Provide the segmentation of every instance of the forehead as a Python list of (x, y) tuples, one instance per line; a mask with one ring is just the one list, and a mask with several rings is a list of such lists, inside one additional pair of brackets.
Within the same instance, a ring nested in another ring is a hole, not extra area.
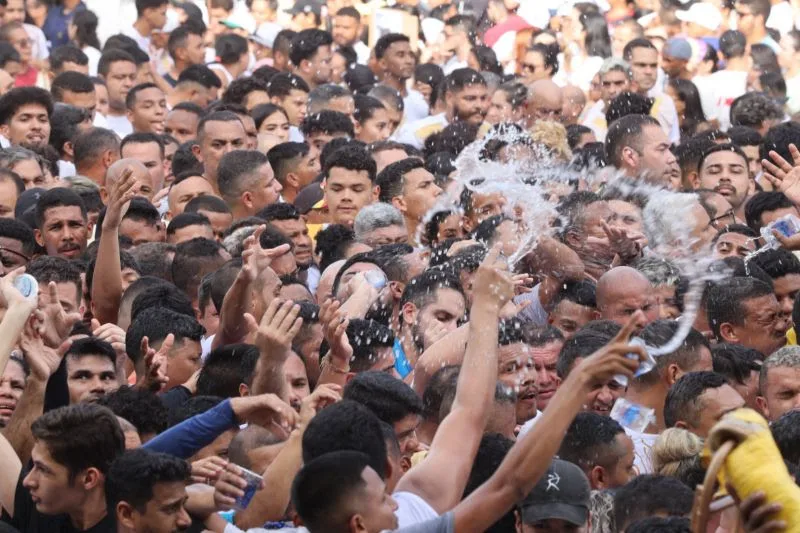
[(204, 131), (207, 137), (220, 138), (240, 138), (245, 136), (245, 132), (243, 124), (240, 120), (231, 120), (229, 121), (210, 121), (205, 124)]
[(715, 152), (707, 156), (703, 162), (703, 168), (713, 165), (747, 165), (747, 160), (735, 152), (726, 150), (721, 151)]
[(46, 209), (43, 215), (44, 222), (50, 222), (58, 220), (85, 220), (79, 206), (55, 206)]
[(606, 73), (601, 75), (601, 80), (614, 81), (628, 80), (627, 74), (620, 70), (611, 70)]
[(642, 129), (642, 136), (647, 143), (652, 144), (659, 144), (664, 143), (668, 144), (668, 139), (661, 126), (653, 124), (647, 124)]
[(650, 48), (642, 47), (638, 47), (633, 49), (631, 54), (632, 62), (657, 62), (658, 58), (658, 51), (654, 49)]
[(641, 216), (641, 209), (631, 203), (621, 200), (609, 200), (608, 204), (611, 210), (618, 214), (623, 215), (630, 215)]
[(298, 377), (300, 376), (305, 377), (307, 373), (306, 372), (305, 366), (302, 360), (295, 352), (291, 352), (291, 354), (286, 361), (284, 368), (287, 375), (294, 377)]
[(743, 301), (743, 306), (748, 314), (753, 313), (757, 314), (761, 312), (772, 310), (778, 308), (778, 303), (774, 294), (769, 294), (749, 299)]
[(199, 177), (190, 177), (173, 186), (172, 189), (176, 194), (183, 194), (191, 192), (202, 192), (213, 193), (213, 189), (210, 183), (205, 178)]
[(135, 74), (136, 70), (136, 64), (126, 60), (122, 60), (120, 61), (115, 61), (109, 65), (109, 73), (122, 74)]
[(767, 378), (767, 382), (774, 385), (791, 386), (800, 386), (800, 367), (784, 366), (777, 367), (768, 368)]
[(129, 157), (125, 154), (130, 154), (134, 157), (140, 157), (144, 156), (149, 158), (160, 159), (161, 149), (157, 143), (153, 142), (147, 142), (143, 143), (129, 143), (125, 144), (121, 152), (123, 157)]
[(15, 359), (9, 359), (9, 362), (15, 364), (7, 364), (3, 372), (2, 377), (6, 379), (16, 380), (21, 381), (25, 381), (26, 378), (24, 370), (20, 362)]
[(433, 297), (427, 305), (423, 306), (423, 310), (445, 310), (450, 311), (454, 314), (461, 314), (465, 306), (464, 298), (462, 294), (455, 290), (447, 288), (440, 288), (435, 290)]
[(475, 83), (467, 85), (462, 89), (454, 92), (456, 95), (463, 96), (470, 96), (483, 95), (488, 93), (488, 89), (485, 85), (478, 83)]
[(371, 239), (384, 238), (398, 238), (407, 236), (407, 232), (405, 228), (401, 226), (393, 225), (388, 227), (379, 228), (370, 232), (369, 236)]
[(366, 170), (359, 171), (346, 169), (341, 167), (334, 167), (329, 170), (327, 181), (330, 183), (335, 182), (341, 184), (370, 184), (369, 174)]
[(420, 182), (428, 180), (433, 180), (434, 176), (428, 171), (425, 168), (421, 167), (412, 170), (404, 175), (403, 177), (406, 182)]
[[(406, 52), (410, 52), (410, 43), (406, 41), (397, 41), (392, 43), (387, 47), (386, 52), (387, 54), (394, 53)], [(445, 26), (445, 30), (447, 30), (448, 26)]]
[(562, 341), (555, 341), (541, 346), (533, 346), (529, 347), (529, 350), (534, 359), (545, 363), (554, 362), (558, 359), (558, 356), (563, 345)]
[(729, 243), (735, 246), (743, 246), (754, 247), (754, 242), (751, 238), (741, 234), (732, 232), (721, 235), (717, 242)]
[(502, 361), (506, 361), (516, 359), (520, 357), (531, 357), (531, 350), (529, 346), (522, 342), (517, 342), (506, 345), (502, 345), (498, 347), (498, 358)]
[(28, 103), (20, 106), (13, 115), (30, 114), (40, 115), (43, 114), (47, 114), (47, 109), (40, 104), (36, 103)]
[(285, 232), (292, 232), (299, 231), (303, 230), (306, 226), (306, 224), (302, 218), (297, 219), (275, 220), (269, 222), (273, 225)]
[(66, 362), (68, 370), (72, 371), (80, 369), (90, 369), (97, 372), (108, 371), (115, 372), (115, 363), (106, 357), (101, 355), (92, 355), (90, 354), (81, 356), (69, 355)]
[(175, 121), (179, 123), (178, 125), (185, 125), (184, 123), (188, 122), (195, 123), (199, 121), (199, 117), (195, 114), (185, 110), (178, 109), (170, 111), (167, 115), (166, 120), (171, 121)]

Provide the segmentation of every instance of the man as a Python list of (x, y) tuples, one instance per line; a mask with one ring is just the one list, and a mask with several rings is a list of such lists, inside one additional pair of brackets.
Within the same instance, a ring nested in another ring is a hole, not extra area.
[(47, 254), (68, 259), (76, 259), (83, 253), (87, 246), (88, 232), (88, 219), (86, 210), (83, 202), (79, 196), (71, 190), (62, 188), (54, 188), (42, 194), (37, 203), (36, 210), (36, 223), (35, 236), (38, 244), (45, 248)]
[(528, 102), (528, 124), (531, 128), (537, 120), (560, 121), (563, 104), (563, 92), (561, 88), (549, 79), (534, 81), (530, 86)]
[(0, 218), (14, 219), (15, 215), (15, 209), (19, 197), (25, 191), (26, 183), (19, 175), (12, 171), (5, 169), (0, 172)]
[(333, 41), (330, 33), (317, 29), (308, 29), (299, 32), (292, 40), (290, 55), (294, 74), (302, 78), (311, 89), (330, 81), (331, 71), (330, 63), (332, 55), (331, 48)]
[(73, 313), (82, 311), (82, 299), (83, 295), (81, 273), (77, 267), (64, 258), (47, 256), (43, 256), (35, 259), (29, 263), (26, 272), (36, 279), (40, 288), (40, 298), (48, 288), (50, 282), (54, 283), (59, 302), (66, 313)]
[(377, 200), (380, 189), (375, 185), (376, 173), (375, 162), (364, 148), (354, 146), (343, 148), (334, 152), (326, 162), (324, 171), (325, 179), (324, 197), (328, 210), (329, 222), (333, 224), (341, 224), (352, 226), (354, 219), (361, 208)]
[(791, 252), (783, 248), (779, 248), (775, 250), (768, 250), (752, 258), (753, 263), (762, 268), (772, 279), (773, 287), (780, 306), (783, 313), (790, 316), (793, 311), (797, 295), (800, 290), (800, 260)]
[(737, 0), (734, 4), (734, 10), (737, 16), (737, 29), (746, 36), (748, 45), (759, 44), (767, 45), (771, 50), (777, 54), (781, 53), (781, 46), (772, 38), (767, 30), (766, 23), (769, 17), (772, 6), (771, 0)]
[(400, 33), (389, 33), (380, 37), (374, 47), (374, 53), (377, 64), (378, 74), (382, 84), (397, 91), (404, 105), (406, 121), (412, 122), (423, 119), (429, 115), (428, 105), (424, 97), (417, 91), (407, 89), (407, 81), (413, 76), (416, 61), (410, 45), (410, 41), (408, 37)]
[(298, 266), (302, 269), (311, 269), (316, 270), (315, 276), (318, 281), (319, 271), (314, 264), (313, 245), (306, 222), (294, 206), (288, 203), (275, 202), (263, 209), (258, 213), (259, 218), (263, 218), (292, 241), (294, 255)]
[(121, 159), (117, 161), (109, 167), (104, 184), (100, 188), (100, 195), (103, 202), (108, 203), (115, 183), (121, 179), (124, 173), (129, 169), (132, 173), (133, 177), (137, 182), (132, 191), (136, 196), (141, 196), (150, 200), (157, 191), (156, 186), (158, 184), (153, 182), (153, 178), (148, 168), (137, 159), (129, 158), (131, 159)]
[(222, 157), (231, 151), (244, 149), (247, 142), (246, 132), (240, 118), (232, 112), (222, 111), (209, 114), (201, 120), (198, 129), (197, 145), (192, 148), (194, 154), (203, 165), (204, 171), (204, 178), (208, 180), (215, 192), (219, 191), (217, 181), (217, 168)]
[[(642, 213), (643, 229), (650, 250), (659, 250), (662, 257), (674, 253), (686, 253), (682, 250), (690, 250), (694, 253), (698, 253), (709, 248), (716, 237), (717, 231), (712, 223), (710, 213), (714, 213), (713, 209), (696, 194), (683, 193), (667, 193), (656, 202), (648, 202)], [(676, 217), (687, 222), (678, 226), (673, 223)]]
[(599, 70), (600, 90), (601, 97), (586, 113), (583, 124), (592, 129), (598, 141), (603, 142), (606, 137), (608, 126), (605, 115), (605, 111), (614, 99), (622, 93), (630, 90), (630, 84), (632, 80), (631, 66), (620, 58), (609, 58), (604, 61)]
[(96, 91), (94, 85), (91, 80), (87, 75), (77, 72), (67, 71), (57, 76), (53, 81), (50, 89), (54, 102), (68, 104), (77, 107), (85, 109), (91, 113), (92, 121), (96, 120)]
[[(166, 231), (166, 242), (170, 244), (179, 244), (199, 237), (205, 239), (214, 240), (215, 236), (208, 218), (198, 213), (192, 213), (184, 212), (171, 219)], [(207, 309), (206, 314), (211, 313)]]
[(92, 337), (75, 339), (65, 355), (67, 382), (70, 404), (76, 404), (82, 402), (92, 402), (120, 387), (116, 372), (116, 353), (113, 347), (106, 342)]
[(50, 134), (50, 117), (53, 111), (53, 104), (49, 93), (42, 89), (34, 87), (17, 87), (0, 97), (0, 134), (12, 145), (18, 145), (25, 143), (39, 146), (48, 145)]
[(173, 87), (177, 86), (180, 75), (189, 67), (195, 65), (203, 65), (205, 61), (204, 33), (200, 25), (193, 23), (187, 23), (175, 29), (170, 33), (167, 45), (167, 50), (173, 64), (171, 69), (163, 75), (164, 79)]
[(168, 195), (169, 217), (172, 218), (183, 213), (186, 205), (195, 198), (208, 195), (213, 196), (216, 194), (210, 182), (199, 175), (189, 173), (178, 176), (171, 186)]
[(333, 139), (341, 137), (354, 138), (354, 130), (353, 121), (345, 114), (340, 112), (329, 110), (325, 110), (318, 113), (307, 115), (301, 125), (300, 129), (305, 140), (312, 148), (315, 153), (321, 153), (326, 144)]
[(164, 146), (159, 136), (153, 133), (134, 133), (123, 139), (119, 149), (123, 159), (132, 159), (140, 162), (146, 168), (150, 178), (140, 182), (139, 193), (151, 200), (156, 193), (164, 187)]
[(404, 217), (408, 235), (412, 241), (416, 242), (418, 238), (418, 228), (426, 214), (434, 207), (442, 190), (436, 184), (433, 175), (425, 169), (423, 162), (417, 158), (409, 158), (389, 165), (376, 177), (376, 183), (379, 188), (379, 201), (389, 203), (401, 211)]
[(596, 318), (596, 288), (594, 284), (588, 281), (566, 282), (560, 288), (552, 303), (552, 309), (548, 315), (548, 323), (560, 331), (566, 340), (570, 338), (585, 325)]
[(319, 174), (321, 169), (318, 155), (316, 151), (312, 152), (308, 144), (302, 143), (289, 142), (276, 145), (266, 153), (276, 178), (282, 186), (282, 198), (289, 203), (293, 203), (302, 189), (311, 184)]
[(276, 179), (267, 157), (262, 152), (246, 150), (235, 150), (224, 155), (220, 160), (217, 172), (217, 185), (222, 197), (230, 206), (234, 219), (243, 218), (254, 215), (267, 206), (278, 201), (282, 187)]
[(747, 158), (741, 149), (732, 144), (718, 144), (706, 150), (700, 160), (699, 169), (699, 183), (702, 188), (714, 190), (724, 196), (735, 210), (736, 217), (743, 221), (746, 217), (745, 205), (755, 189), (755, 182), (750, 176)]
[(307, 110), (307, 114), (315, 114), (325, 110), (335, 111), (346, 115), (355, 123), (354, 115), (355, 111), (354, 97), (348, 89), (332, 84), (323, 84), (313, 89), (308, 95)]
[(486, 82), (481, 74), (469, 68), (462, 68), (454, 71), (446, 77), (443, 86), (443, 93), (445, 112), (435, 115), (407, 124), (396, 131), (393, 140), (408, 144), (420, 150), (429, 136), (442, 130), (449, 124), (456, 121), (463, 121), (475, 125), (481, 125), (488, 110), (489, 100)]
[[(658, 68), (658, 50), (648, 39), (635, 39), (626, 45), (623, 54), (623, 59), (630, 64), (632, 75), (632, 90), (646, 98), (656, 85)], [(673, 101), (667, 94), (661, 93), (655, 95), (650, 115), (657, 119), (663, 131), (670, 143), (677, 143), (680, 139), (680, 133), (677, 112)]]
[(475, 18), (469, 15), (455, 15), (445, 20), (444, 33), (444, 41), (441, 46), (444, 55), (447, 59), (442, 67), (445, 75), (448, 75), (457, 69), (467, 67), (469, 55), (472, 49), (477, 31)]
[(131, 27), (123, 27), (123, 34), (132, 38), (143, 52), (149, 54), (151, 51), (151, 36), (154, 32), (159, 31), (163, 28), (167, 21), (166, 13), (168, 4), (167, 0), (138, 0), (136, 4), (137, 12), (137, 18)]
[(612, 490), (624, 485), (635, 476), (634, 463), (634, 448), (633, 443), (619, 423), (609, 417), (588, 412), (578, 414), (567, 431), (558, 453), (559, 458), (579, 466), (588, 479), (592, 490)]
[(763, 415), (771, 422), (778, 420), (783, 414), (800, 408), (800, 349), (796, 346), (786, 346), (765, 359), (761, 368), (759, 379), (759, 395), (756, 400), (759, 408)]
[(113, 131), (102, 128), (93, 128), (87, 132), (79, 134), (73, 142), (73, 158), (77, 173), (90, 179), (99, 187), (104, 186), (108, 170), (120, 157), (120, 139)]
[(665, 400), (664, 411), (664, 420), (667, 427), (676, 427), (685, 429), (705, 439), (712, 428), (726, 413), (745, 406), (745, 402), (738, 392), (729, 384), (726, 378), (714, 372), (702, 371), (688, 373), (681, 377), (670, 389)]
[[(33, 256), (36, 251), (36, 243), (33, 230), (24, 223), (14, 218), (6, 218), (0, 218), (0, 276), (4, 276), (17, 268), (26, 266)], [(12, 208), (11, 214), (15, 213)]]
[(355, 218), (353, 228), (355, 235), (356, 241), (374, 248), (389, 244), (407, 243), (409, 238), (403, 215), (397, 208), (385, 203), (377, 202), (361, 209)]
[[(165, 392), (186, 383), (201, 366), (200, 358), (202, 350), (199, 344), (205, 329), (192, 317), (164, 308), (148, 308), (139, 313), (133, 321), (126, 336), (126, 351), (133, 361), (138, 374), (145, 371), (145, 355), (140, 348), (143, 337), (148, 337), (150, 348), (165, 353), (167, 360)], [(167, 337), (175, 338), (171, 343)], [(193, 241), (179, 245), (184, 246)]]
[(590, 520), (589, 508), (590, 502), (590, 483), (581, 468), (570, 462), (554, 458), (551, 465), (538, 481), (533, 489), (516, 507), (517, 532), (524, 533), (531, 531), (587, 531)]
[(286, 111), (290, 126), (290, 141), (300, 142), (304, 139), (298, 128), (306, 117), (308, 96), (310, 88), (303, 78), (290, 73), (282, 72), (270, 79), (267, 85), (267, 91), (272, 103), (280, 106)]
[(712, 331), (719, 342), (738, 344), (757, 350), (766, 356), (771, 354), (786, 344), (786, 334), (790, 326), (790, 316), (783, 313), (772, 288), (763, 281), (748, 277), (734, 277), (715, 283), (709, 290), (706, 306), (708, 321)]
[(658, 311), (653, 292), (653, 287), (645, 276), (631, 267), (622, 266), (613, 268), (604, 274), (598, 281), (596, 292), (597, 311), (601, 319), (612, 320), (621, 326), (625, 325), (636, 312), (641, 309), (640, 320), (637, 324), (637, 329), (644, 328), (648, 323), (658, 319)]
[(108, 91), (108, 112), (106, 119), (109, 127), (121, 138), (133, 132), (133, 128), (127, 116), (126, 101), (128, 93), (133, 87), (136, 81), (137, 64), (134, 58), (125, 51), (118, 49), (110, 49), (102, 55), (98, 64), (98, 75), (105, 81)]
[(164, 133), (164, 125), (167, 108), (166, 97), (162, 90), (152, 83), (144, 83), (132, 87), (126, 97), (127, 118), (131, 124), (134, 133), (151, 133), (160, 134)]
[(706, 76), (696, 76), (694, 80), (700, 93), (704, 112), (708, 120), (718, 120), (721, 130), (725, 131), (731, 126), (730, 109), (734, 100), (744, 94), (748, 89), (748, 79), (749, 73), (752, 69), (752, 61), (746, 36), (741, 31), (729, 30), (722, 34), (719, 40), (719, 50), (725, 63), (725, 68)]
[[(564, 345), (564, 339), (556, 329), (551, 327), (546, 327), (541, 329), (537, 335), (528, 335), (525, 339), (525, 349), (532, 358), (536, 375), (536, 404), (538, 411), (544, 411), (555, 394), (562, 380), (558, 375), (556, 369), (559, 353)], [(518, 423), (523, 423), (527, 421), (518, 419)]]
[(609, 270), (616, 254), (612, 248), (603, 227), (603, 223), (611, 224), (615, 221), (616, 216), (607, 203), (594, 193), (582, 192), (569, 194), (559, 205), (559, 211), (567, 220), (558, 238), (576, 253), (585, 266), (586, 272), (596, 279)]
[(204, 112), (201, 107), (191, 102), (181, 102), (172, 108), (167, 114), (164, 121), (164, 133), (173, 137), (181, 144), (196, 139), (198, 126)]
[(5, 428), (13, 415), (17, 405), (20, 401), (25, 390), (30, 370), (22, 355), (12, 352), (8, 359), (8, 363), (2, 375), (0, 375), (0, 398), (3, 408), (0, 412), (0, 428)]
[(553, 76), (559, 71), (558, 56), (558, 48), (544, 43), (536, 43), (527, 50), (523, 58), (522, 71), (522, 80), (525, 84), (530, 86), (535, 82), (541, 80), (552, 80)]
[(353, 7), (343, 7), (337, 11), (333, 20), (332, 34), (333, 42), (339, 47), (350, 47), (356, 52), (358, 59), (358, 63), (366, 65), (369, 59), (371, 53), (369, 47), (360, 39), (363, 29), (360, 12)]
[[(652, 473), (651, 449), (659, 433), (667, 427), (664, 421), (663, 407), (668, 391), (680, 377), (689, 372), (712, 371), (712, 359), (708, 342), (702, 334), (696, 330), (692, 329), (681, 346), (673, 352), (655, 357), (656, 365), (654, 369), (630, 381), (625, 396), (627, 400), (655, 410), (655, 418), (644, 433), (625, 430), (634, 442), (636, 458), (635, 463), (639, 474)], [(667, 320), (658, 320), (645, 327), (639, 335), (647, 346), (663, 346), (677, 333), (678, 322)]]
[(172, 109), (182, 102), (189, 102), (195, 104), (203, 109), (207, 108), (211, 102), (217, 99), (218, 92), (222, 85), (221, 81), (213, 71), (203, 64), (199, 64), (190, 66), (183, 70), (178, 77), (176, 86), (168, 96), (168, 104)]
[(628, 115), (611, 124), (606, 137), (605, 148), (608, 160), (629, 178), (640, 179), (648, 183), (666, 188), (670, 186), (670, 178), (673, 166), (677, 163), (674, 155), (670, 149), (670, 142), (656, 119), (650, 116), (642, 115)]
[(114, 519), (107, 512), (104, 489), (106, 475), (112, 462), (125, 451), (125, 438), (115, 415), (109, 409), (90, 403), (83, 403), (49, 411), (37, 419), (31, 427), (34, 444), (32, 454), (34, 469), (23, 470), (21, 462), (5, 437), (0, 437), (0, 459), (3, 465), (2, 505), (7, 522), (21, 531), (61, 530), (86, 531), (115, 531)]
[(105, 498), (108, 506), (114, 514), (119, 532), (132, 533), (143, 531), (184, 531), (191, 526), (192, 521), (185, 508), (187, 496), (186, 487), (190, 480), (191, 469), (187, 462), (171, 455), (140, 449), (127, 452), (115, 461), (109, 470), (105, 486)]
[(151, 242), (164, 242), (166, 239), (165, 229), (158, 210), (145, 198), (137, 196), (132, 199), (127, 211), (123, 217), (119, 230), (119, 234), (130, 239), (135, 246)]
[(214, 234), (214, 238), (221, 243), (225, 234), (230, 227), (233, 221), (233, 216), (229, 206), (220, 198), (212, 194), (205, 194), (194, 198), (186, 204), (184, 212), (191, 213), (197, 213), (206, 217), (209, 221)]
[(712, 349), (713, 371), (727, 378), (729, 383), (739, 394), (744, 400), (746, 406), (760, 411), (757, 400), (759, 393), (759, 376), (763, 361), (763, 355), (755, 350), (747, 348), (740, 345), (723, 343), (715, 345)]
[(305, 31), (305, 30), (318, 28), (322, 24), (320, 3), (310, 0), (299, 0), (292, 5), (288, 12), (292, 17), (292, 27), (299, 32)]
[(662, 68), (669, 79), (670, 80), (680, 79), (692, 81), (694, 75), (688, 70), (688, 65), (692, 57), (692, 50), (691, 46), (687, 40), (682, 38), (672, 38), (667, 41), (662, 51)]

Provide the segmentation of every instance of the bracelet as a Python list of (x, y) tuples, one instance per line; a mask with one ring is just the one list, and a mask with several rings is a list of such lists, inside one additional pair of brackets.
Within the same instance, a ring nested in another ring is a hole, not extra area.
[(335, 373), (340, 374), (346, 374), (350, 373), (350, 366), (348, 365), (343, 369), (337, 368), (333, 363), (329, 353), (321, 359), (320, 365), (321, 371), (328, 367)]

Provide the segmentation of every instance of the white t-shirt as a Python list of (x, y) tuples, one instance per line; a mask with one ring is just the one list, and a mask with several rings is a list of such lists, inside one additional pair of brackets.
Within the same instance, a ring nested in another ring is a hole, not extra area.
[(730, 127), (730, 108), (733, 101), (747, 91), (747, 72), (721, 70), (706, 76), (696, 76), (693, 80), (698, 88), (701, 98), (701, 104), (707, 119), (717, 119), (723, 132)]
[(652, 458), (652, 448), (658, 438), (657, 434), (642, 433), (634, 431), (628, 428), (624, 428), (629, 437), (632, 439), (634, 446), (634, 455), (635, 453), (634, 465), (640, 475), (653, 473)]
[(424, 499), (413, 493), (400, 491), (392, 494), (392, 496), (397, 503), (398, 507), (395, 514), (398, 519), (398, 528), (402, 528), (406, 527), (437, 518), (439, 515)]
[(525, 436), (534, 426), (538, 422), (542, 415), (542, 411), (537, 411), (536, 415), (531, 419), (524, 423), (519, 432), (517, 436), (518, 440)]
[(423, 95), (419, 92), (415, 90), (409, 90), (407, 96), (403, 99), (404, 105), (404, 122), (412, 122), (423, 119), (429, 116), (430, 111), (429, 106)]
[(800, 112), (800, 75), (786, 80), (788, 101), (787, 106), (790, 114), (794, 114)]
[(123, 28), (121, 33), (127, 36), (132, 38), (137, 44), (141, 50), (149, 55), (150, 51), (150, 43), (151, 41), (149, 36), (142, 36), (135, 27), (131, 26), (127, 26)]
[(122, 115), (116, 116), (109, 115), (105, 117), (108, 127), (108, 128), (112, 130), (121, 138), (122, 138), (134, 132), (131, 124), (127, 117)]
[(371, 52), (371, 50), (363, 41), (359, 40), (352, 46), (357, 55), (357, 62), (360, 64), (365, 65), (368, 63)]
[(445, 113), (441, 113), (423, 119), (407, 123), (399, 128), (392, 137), (394, 141), (411, 145), (418, 149), (422, 149), (426, 140), (430, 135), (442, 131), (448, 124)]
[(91, 46), (86, 46), (81, 49), (87, 56), (89, 60), (88, 68), (90, 76), (97, 76), (97, 73), (99, 61), (102, 54), (98, 49)]
[(593, 131), (598, 142), (604, 142), (607, 133), (608, 127), (605, 114), (605, 102), (601, 99), (589, 108), (584, 117), (582, 124)]

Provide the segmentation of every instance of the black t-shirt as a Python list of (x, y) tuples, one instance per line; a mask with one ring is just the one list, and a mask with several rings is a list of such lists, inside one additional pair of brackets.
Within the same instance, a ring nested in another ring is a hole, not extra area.
[(167, 83), (171, 86), (174, 87), (177, 85), (178, 81), (174, 78), (168, 73), (167, 73), (162, 76)]
[(72, 524), (68, 515), (45, 515), (37, 511), (29, 491), (21, 484), (28, 471), (23, 470), (18, 481), (15, 495), (14, 518), (10, 518), (7, 513), (3, 512), (2, 520), (25, 533), (116, 533), (116, 524), (113, 516), (108, 515), (92, 528), (85, 530), (78, 530)]

